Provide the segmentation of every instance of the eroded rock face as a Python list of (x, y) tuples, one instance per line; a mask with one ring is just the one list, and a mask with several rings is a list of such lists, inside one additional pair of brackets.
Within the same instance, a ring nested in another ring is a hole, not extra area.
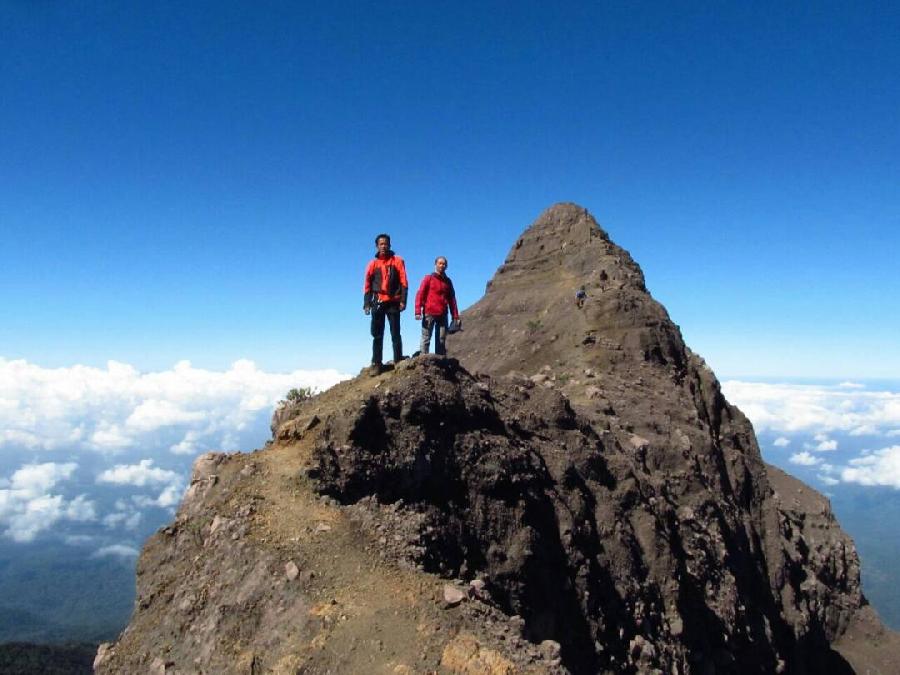
[[(562, 645), (562, 663), (574, 672), (626, 671), (695, 672), (773, 672), (787, 668), (794, 672), (842, 661), (827, 644), (859, 604), (858, 571), (850, 542), (839, 538), (815, 553), (832, 575), (813, 584), (811, 558), (784, 559), (786, 548), (766, 552), (767, 537), (781, 543), (784, 525), (777, 510), (763, 505), (770, 493), (755, 445), (726, 428), (746, 446), (725, 449), (711, 441), (690, 443), (687, 431), (677, 447), (663, 449), (638, 436), (596, 430), (558, 391), (518, 377), (476, 378), (460, 367), (455, 360), (414, 359), (368, 396), (353, 413), (325, 418), (309, 472), (322, 492), (348, 504), (373, 496), (380, 502), (399, 502), (416, 515), (421, 534), (417, 559), (427, 570), (450, 576), (484, 579), (492, 598), (508, 613), (523, 616), (526, 636), (535, 643), (551, 639)], [(782, 578), (770, 583), (770, 555), (781, 561)], [(676, 457), (658, 458), (664, 451)]]
[[(547, 210), (523, 233), (488, 286), (484, 297), (464, 314), (466, 330), (450, 337), (450, 350), (468, 369), (497, 375), (521, 373), (563, 393), (578, 412), (598, 430), (605, 430), (635, 463), (634, 482), (641, 499), (624, 512), (634, 534), (643, 532), (639, 567), (646, 569), (644, 577), (677, 594), (682, 611), (676, 621), (692, 655), (720, 653), (716, 660), (722, 667), (740, 651), (734, 644), (760, 645), (759, 632), (772, 647), (767, 667), (809, 668), (808, 653), (841, 635), (864, 600), (859, 587), (859, 564), (853, 544), (837, 525), (824, 498), (820, 497), (810, 509), (794, 504), (793, 495), (775, 494), (748, 419), (725, 401), (713, 372), (684, 343), (678, 328), (648, 292), (642, 272), (627, 252), (614, 244), (585, 209), (573, 204), (559, 204)], [(797, 491), (796, 482), (775, 470), (782, 492)], [(587, 294), (581, 307), (574, 300), (579, 287)], [(699, 585), (691, 580), (711, 577)], [(741, 636), (728, 635), (734, 626)]]
[[(465, 312), (465, 331), (450, 337), (451, 358), (419, 357), (377, 377), (359, 377), (275, 413), (272, 445), (255, 455), (203, 455), (175, 522), (150, 539), (139, 561), (137, 608), (127, 631), (98, 657), (97, 672), (215, 672), (778, 673), (847, 672), (846, 654), (858, 671), (887, 672), (900, 655), (895, 634), (883, 629), (860, 593), (858, 556), (821, 495), (763, 463), (749, 420), (725, 400), (713, 372), (684, 345), (679, 329), (647, 291), (641, 268), (580, 207), (564, 203), (545, 212), (518, 240), (481, 301)], [(576, 305), (575, 291), (584, 286), (586, 301)], [(831, 646), (852, 638), (839, 654)]]
[[(598, 488), (612, 479), (603, 459), (602, 440), (576, 417), (562, 395), (524, 381), (517, 383), (478, 381), (461, 368), (455, 360), (417, 359), (391, 377), (389, 387), (371, 394), (353, 415), (328, 418), (314, 453), (315, 464), (310, 473), (323, 492), (348, 504), (373, 495), (381, 502), (403, 502), (407, 509), (422, 515), (420, 561), (427, 570), (454, 577), (486, 579), (494, 597), (509, 613), (523, 616), (529, 637), (536, 641), (564, 636), (568, 649), (593, 666), (594, 641), (602, 635), (589, 629), (578, 587), (593, 588), (596, 597), (587, 603), (600, 609), (601, 587), (590, 578), (596, 567), (597, 524), (587, 481)], [(614, 593), (608, 582), (602, 593)], [(600, 612), (616, 612), (611, 605)]]
[[(465, 584), (422, 573), (413, 563), (428, 549), (420, 545), (427, 537), (424, 514), (419, 518), (400, 502), (382, 505), (375, 499), (362, 499), (348, 508), (317, 492), (306, 476), (317, 464), (314, 448), (321, 440), (311, 436), (300, 443), (276, 443), (255, 454), (210, 454), (197, 459), (192, 485), (173, 523), (159, 531), (145, 544), (138, 566), (136, 608), (129, 624), (114, 645), (102, 645), (94, 665), (97, 673), (375, 673), (460, 672), (562, 675), (566, 672), (555, 653), (522, 638), (523, 621), (499, 611), (481, 583)], [(312, 401), (326, 419), (320, 431), (348, 418), (348, 410), (361, 409), (375, 383), (369, 378), (342, 384)], [(287, 432), (311, 432), (304, 424)]]

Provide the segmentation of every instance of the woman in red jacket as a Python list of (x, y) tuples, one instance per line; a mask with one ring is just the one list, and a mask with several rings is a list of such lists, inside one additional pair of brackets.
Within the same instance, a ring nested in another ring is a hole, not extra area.
[(435, 335), (435, 354), (446, 355), (446, 336), (448, 324), (447, 312), (449, 308), (453, 321), (461, 326), (452, 280), (444, 273), (448, 265), (446, 257), (440, 256), (435, 259), (435, 272), (424, 277), (415, 298), (415, 318), (422, 321), (422, 334), (420, 348), (420, 354), (428, 354), (432, 331)]

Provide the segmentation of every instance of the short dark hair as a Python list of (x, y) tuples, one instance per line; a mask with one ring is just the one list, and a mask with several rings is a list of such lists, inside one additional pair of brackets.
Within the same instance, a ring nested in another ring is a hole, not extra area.
[(385, 233), (380, 233), (382, 234), (378, 234), (375, 238), (375, 243), (377, 247), (377, 245), (379, 240), (383, 238), (385, 238), (390, 245), (391, 241), (391, 236)]
[(442, 256), (437, 256), (434, 261), (434, 262), (436, 265), (439, 260), (444, 260), (446, 264), (448, 262), (446, 257), (441, 255)]

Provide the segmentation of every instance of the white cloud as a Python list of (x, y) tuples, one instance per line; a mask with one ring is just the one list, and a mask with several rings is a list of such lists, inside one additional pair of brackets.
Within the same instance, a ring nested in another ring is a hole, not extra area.
[(114, 529), (120, 526), (127, 530), (135, 530), (141, 522), (142, 514), (140, 511), (127, 511), (123, 510), (109, 514), (103, 518), (103, 524), (110, 529)]
[(204, 413), (196, 411), (192, 412), (183, 409), (170, 401), (164, 400), (150, 399), (141, 403), (135, 408), (126, 421), (128, 427), (141, 431), (148, 431), (157, 429), (161, 427), (172, 426), (198, 421), (204, 419)]
[(170, 485), (163, 490), (157, 499), (157, 504), (164, 508), (177, 506), (180, 503), (183, 491), (179, 485)]
[(155, 498), (151, 498), (144, 495), (138, 495), (132, 496), (132, 501), (137, 505), (141, 507), (150, 507), (171, 508), (177, 506), (180, 502), (184, 491), (180, 484), (174, 484), (167, 487)]
[(109, 361), (105, 369), (79, 365), (51, 370), (25, 361), (0, 359), (0, 448), (44, 450), (68, 449), (120, 454), (132, 448), (162, 445), (177, 454), (193, 454), (236, 445), (239, 433), (263, 416), (268, 417), (275, 404), (291, 387), (310, 387), (316, 390), (324, 389), (349, 376), (332, 369), (311, 371), (299, 370), (289, 373), (269, 373), (259, 370), (251, 361), (238, 360), (224, 373), (196, 368), (186, 361), (181, 361), (168, 371), (144, 373), (127, 364)]
[[(143, 508), (153, 507), (170, 508), (178, 505), (184, 492), (185, 478), (179, 472), (155, 467), (152, 459), (143, 459), (136, 465), (117, 465), (102, 472), (97, 478), (97, 482), (141, 487), (155, 485), (164, 485), (163, 489), (155, 499), (144, 495), (132, 495), (132, 503)], [(109, 527), (122, 523), (127, 528), (132, 521), (136, 527), (137, 522), (128, 520), (128, 516), (117, 513), (104, 519), (104, 523)], [(117, 507), (120, 512), (126, 510), (117, 500)]]
[(773, 445), (776, 447), (786, 447), (790, 444), (790, 440), (788, 438), (781, 436), (774, 440)]
[(36, 434), (20, 429), (5, 429), (0, 432), (0, 446), (5, 444), (19, 446), (30, 449), (41, 446), (41, 440)]
[(112, 424), (104, 420), (98, 421), (96, 430), (91, 434), (89, 443), (96, 449), (114, 451), (123, 449), (134, 445), (134, 440), (126, 435), (118, 424)]
[(74, 463), (48, 463), (24, 465), (14, 472), (10, 478), (4, 480), (5, 488), (0, 490), (0, 526), (5, 526), (3, 534), (19, 542), (31, 541), (41, 532), (48, 529), (61, 520), (84, 522), (96, 519), (96, 510), (93, 502), (82, 494), (69, 501), (60, 494), (50, 494), (57, 484), (70, 478), (78, 466)]
[(123, 558), (131, 558), (139, 556), (139, 552), (135, 547), (122, 544), (115, 544), (102, 547), (93, 554), (92, 557), (106, 557), (115, 556)]
[(63, 497), (59, 495), (44, 495), (22, 502), (21, 507), (8, 520), (8, 527), (4, 534), (19, 542), (25, 542), (33, 540), (39, 532), (47, 528), (63, 517)]
[(804, 451), (793, 455), (788, 459), (791, 463), (804, 466), (813, 466), (820, 463), (822, 460), (813, 456), (808, 452)]
[(850, 461), (848, 466), (841, 471), (841, 481), (855, 483), (867, 486), (889, 486), (900, 490), (900, 445), (894, 445), (859, 457)]
[(124, 485), (143, 486), (151, 484), (163, 484), (181, 481), (181, 475), (177, 472), (156, 467), (153, 467), (154, 459), (142, 459), (138, 464), (130, 465), (117, 465), (102, 472), (97, 478), (97, 482)]
[(96, 509), (94, 503), (87, 499), (86, 495), (82, 494), (69, 501), (66, 507), (65, 518), (75, 521), (82, 522), (92, 521), (96, 519)]
[(840, 465), (824, 462), (812, 453), (836, 451), (839, 442), (830, 435), (844, 433), (850, 436), (882, 436), (892, 438), (900, 437), (900, 393), (888, 391), (870, 391), (862, 384), (846, 382), (833, 386), (750, 383), (738, 381), (728, 381), (722, 384), (725, 395), (748, 415), (758, 431), (767, 430), (785, 434), (800, 433), (810, 434), (815, 442), (802, 444), (805, 450), (791, 456), (789, 461), (799, 466), (816, 466), (819, 480), (830, 486), (840, 482), (871, 486), (888, 486), (900, 489), (900, 446), (895, 445), (875, 451), (862, 450), (856, 458)]
[(888, 391), (870, 391), (852, 382), (836, 386), (818, 385), (772, 384), (730, 380), (722, 383), (724, 395), (749, 417), (757, 431), (769, 431), (785, 433), (807, 432), (812, 433), (847, 432), (884, 433), (900, 428), (900, 394)]
[[(66, 523), (96, 521), (101, 528), (133, 530), (142, 522), (141, 508), (173, 509), (179, 503), (190, 472), (190, 457), (211, 450), (251, 450), (265, 440), (273, 407), (292, 386), (322, 390), (349, 376), (334, 370), (299, 371), (268, 374), (244, 359), (222, 372), (200, 369), (183, 360), (167, 371), (142, 373), (130, 365), (111, 361), (103, 369), (79, 365), (61, 368), (44, 368), (26, 361), (0, 359), (0, 457), (8, 467), (20, 456), (28, 456), (16, 472), (0, 477), (0, 532), (19, 541), (29, 541), (52, 527), (65, 537), (84, 536), (84, 527), (67, 532)], [(97, 505), (105, 501), (92, 496), (109, 486), (131, 486), (149, 492), (120, 499), (108, 512), (100, 512)], [(97, 476), (92, 494), (81, 495), (72, 480), (77, 464), (68, 458), (89, 453), (81, 464)], [(49, 461), (34, 461), (35, 455)]]
[(77, 468), (77, 464), (71, 462), (62, 464), (47, 462), (48, 463), (26, 465), (14, 472), (9, 482), (11, 490), (20, 492), (24, 496), (34, 497), (52, 488), (60, 481), (68, 479)]
[(170, 452), (177, 455), (194, 455), (198, 454), (198, 444), (201, 438), (199, 433), (193, 430), (189, 430), (180, 442), (169, 447)]
[(837, 441), (822, 434), (816, 434), (814, 437), (814, 442), (804, 442), (802, 447), (806, 450), (816, 452), (827, 452), (836, 450), (838, 446)]

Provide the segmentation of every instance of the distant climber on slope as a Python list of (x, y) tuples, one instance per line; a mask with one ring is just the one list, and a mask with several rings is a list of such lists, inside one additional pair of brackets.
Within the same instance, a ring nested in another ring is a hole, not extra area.
[(448, 326), (448, 308), (457, 327), (462, 328), (452, 282), (445, 272), (448, 265), (446, 257), (440, 256), (435, 259), (435, 271), (424, 277), (415, 298), (415, 318), (422, 321), (422, 330), (420, 354), (428, 354), (432, 331), (435, 337), (435, 355), (446, 355), (446, 337)]
[(365, 273), (363, 309), (366, 315), (371, 315), (371, 334), (373, 338), (372, 363), (373, 375), (382, 372), (383, 344), (385, 317), (389, 323), (393, 349), (393, 360), (395, 365), (403, 359), (400, 325), (400, 314), (406, 307), (408, 288), (407, 274), (404, 261), (390, 249), (391, 240), (388, 234), (379, 234), (375, 239), (376, 257), (368, 263)]
[(584, 284), (576, 291), (575, 298), (576, 305), (580, 310), (583, 306), (587, 296)]

